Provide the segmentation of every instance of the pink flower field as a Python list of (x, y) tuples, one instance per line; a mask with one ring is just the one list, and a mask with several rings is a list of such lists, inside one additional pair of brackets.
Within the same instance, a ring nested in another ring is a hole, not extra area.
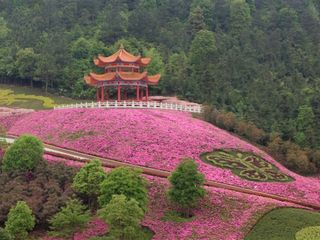
[[(197, 161), (200, 171), (205, 174), (207, 179), (275, 194), (316, 204), (320, 204), (320, 181), (315, 178), (308, 178), (300, 176), (286, 169), (265, 153), (254, 146), (210, 124), (194, 118), (190, 114), (173, 111), (145, 110), (87, 109), (67, 109), (61, 110), (41, 111), (27, 114), (10, 124), (8, 133), (13, 135), (30, 134), (37, 136), (47, 143), (79, 151), (138, 165), (171, 171), (177, 166), (183, 157), (191, 157)], [(294, 178), (293, 182), (255, 182), (242, 179), (229, 170), (216, 167), (205, 163), (200, 160), (200, 154), (216, 149), (235, 149), (242, 151), (255, 153), (276, 166), (284, 173)], [(1, 118), (0, 122), (6, 122), (5, 118)]]
[[(213, 239), (236, 240), (244, 239), (244, 237), (252, 228), (259, 218), (271, 210), (277, 207), (297, 207), (292, 204), (287, 204), (274, 200), (216, 188), (206, 187), (207, 195), (201, 202), (198, 208), (193, 211), (194, 217), (190, 221), (178, 223), (164, 219), (166, 213), (175, 209), (166, 198), (166, 194), (169, 184), (166, 179), (143, 175), (149, 181), (148, 190), (149, 206), (148, 211), (142, 223), (143, 226), (147, 227), (155, 233), (153, 240), (197, 239), (208, 240)], [(99, 219), (95, 219), (89, 223), (85, 230), (76, 234), (74, 240), (87, 240), (89, 237), (100, 236), (107, 232), (107, 227), (105, 223)], [(73, 162), (62, 158), (53, 157), (49, 155), (45, 155), (45, 159), (50, 163), (54, 163), (61, 162), (70, 166), (79, 167), (78, 163), (74, 166)], [(43, 240), (63, 240), (59, 238), (48, 237), (44, 237)], [(105, 168), (106, 173), (111, 169)]]
[(201, 207), (193, 211), (195, 218), (188, 222), (180, 223), (169, 221), (165, 221), (163, 218), (166, 212), (172, 210), (172, 208), (166, 199), (166, 193), (168, 186), (168, 180), (155, 177), (147, 177), (150, 183), (149, 188), (149, 210), (142, 224), (151, 229), (155, 234), (153, 239), (158, 240), (169, 239), (167, 240), (186, 239), (199, 239), (203, 240), (216, 239), (233, 240), (244, 239), (244, 237), (252, 228), (259, 218), (272, 209), (278, 207), (294, 207), (294, 205), (285, 204), (277, 201), (221, 189), (209, 187), (206, 188), (207, 194), (199, 206)]

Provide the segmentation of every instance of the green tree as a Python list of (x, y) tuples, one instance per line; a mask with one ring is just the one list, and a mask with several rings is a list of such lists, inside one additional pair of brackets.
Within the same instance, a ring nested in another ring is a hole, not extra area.
[(140, 225), (140, 223), (144, 216), (144, 211), (139, 207), (139, 203), (134, 199), (127, 199), (126, 196), (121, 194), (122, 195), (113, 195), (111, 200), (105, 207), (101, 209), (98, 213), (101, 218), (105, 220), (109, 227), (109, 233), (110, 237), (114, 237), (115, 239), (126, 240), (130, 240), (137, 239), (142, 231)]
[(189, 59), (191, 74), (186, 85), (186, 89), (194, 96), (192, 100), (197, 100), (206, 101), (208, 97), (212, 94), (212, 90), (218, 88), (215, 82), (214, 74), (215, 64), (215, 57), (217, 49), (216, 44), (215, 36), (212, 31), (204, 30), (200, 30), (196, 35), (192, 42), (191, 47), (189, 54)]
[(66, 207), (62, 207), (61, 211), (54, 215), (52, 219), (49, 220), (52, 235), (60, 237), (68, 237), (72, 236), (72, 240), (74, 235), (78, 231), (83, 229), (86, 225), (90, 218), (89, 210), (87, 211), (85, 206), (81, 204), (81, 202), (77, 200), (70, 200), (66, 203)]
[(72, 186), (75, 191), (80, 194), (85, 196), (88, 200), (90, 209), (95, 209), (97, 206), (97, 199), (100, 194), (100, 184), (104, 181), (106, 177), (106, 173), (105, 173), (100, 161), (97, 159), (95, 159), (86, 164), (85, 166), (81, 168), (74, 178)]
[(204, 178), (203, 174), (199, 173), (197, 168), (197, 164), (191, 159), (184, 159), (177, 167), (175, 171), (169, 176), (169, 180), (171, 185), (168, 191), (168, 197), (170, 201), (174, 203), (182, 209), (184, 214), (188, 217), (190, 213), (191, 208), (196, 206), (199, 199), (204, 197), (205, 193), (205, 189), (203, 188)]
[(194, 70), (202, 69), (200, 70), (204, 69), (208, 67), (208, 63), (214, 59), (214, 55), (217, 49), (215, 37), (214, 33), (211, 31), (205, 30), (201, 30), (196, 34), (195, 38), (192, 42), (190, 52), (190, 61), (191, 65), (195, 66), (197, 68)]
[(160, 54), (157, 50), (156, 48), (153, 48), (146, 50), (144, 53), (146, 56), (151, 58), (151, 63), (148, 65), (147, 69), (149, 74), (151, 75), (160, 73), (164, 73), (164, 63), (162, 58)]
[(187, 74), (187, 58), (183, 51), (182, 53), (179, 54), (177, 53), (170, 55), (168, 64), (166, 66), (166, 70), (165, 74), (166, 78), (161, 81), (161, 85), (162, 84), (164, 88), (163, 92), (166, 94), (171, 93), (178, 94), (182, 95), (184, 91), (184, 85), (186, 84)]
[(109, 203), (111, 200), (113, 195), (118, 195), (123, 194), (129, 199), (133, 198), (138, 202), (140, 207), (145, 211), (148, 202), (146, 185), (147, 183), (145, 179), (141, 175), (141, 170), (137, 169), (133, 169), (128, 167), (120, 167), (115, 169), (108, 173), (106, 178), (100, 186), (101, 188), (101, 194), (99, 198), (99, 202), (102, 207)]
[(103, 11), (99, 20), (100, 22), (99, 26), (100, 28), (100, 38), (102, 41), (111, 43), (115, 41), (119, 38), (124, 36), (127, 34), (128, 22), (128, 7), (125, 1), (114, 0), (110, 0)]
[[(35, 69), (36, 80), (38, 80), (44, 83), (45, 85), (45, 91), (47, 94), (48, 90), (49, 84), (53, 85), (53, 80), (58, 74), (58, 70), (59, 70), (57, 62), (58, 56), (58, 51), (56, 48), (58, 42), (57, 37), (53, 35), (46, 32), (44, 32), (40, 38), (38, 42), (38, 46), (37, 46), (39, 54), (38, 60), (36, 64), (36, 71)], [(65, 53), (64, 58), (66, 58), (66, 54)], [(62, 48), (63, 47), (60, 47), (60, 52)]]
[(312, 107), (305, 105), (300, 107), (296, 121), (296, 128), (297, 132), (295, 136), (295, 140), (300, 146), (305, 147), (314, 144), (313, 140), (315, 137), (314, 131), (315, 123), (315, 117), (313, 112)]
[(28, 232), (32, 230), (34, 228), (35, 224), (35, 218), (32, 213), (32, 211), (24, 201), (18, 201), (16, 205), (17, 206), (12, 207), (9, 212), (7, 221), (5, 223), (5, 230), (8, 232), (18, 240), (23, 240), (27, 238), (28, 234)]
[(27, 48), (25, 49), (21, 49), (17, 52), (16, 57), (17, 57), (16, 62), (17, 69), (21, 78), (28, 79), (30, 80), (30, 86), (33, 87), (33, 79), (35, 76), (35, 72), (36, 64), (38, 56), (34, 51), (32, 48)]
[(244, 0), (231, 0), (230, 5), (230, 25), (231, 31), (233, 34), (240, 35), (242, 31), (247, 30), (251, 23), (251, 18), (250, 7), (246, 1)]
[(3, 163), (2, 167), (4, 171), (24, 171), (33, 170), (38, 164), (42, 159), (44, 151), (43, 145), (41, 141), (35, 137), (30, 135), (25, 135), (18, 138), (9, 148), (6, 152), (3, 159)]
[(0, 17), (0, 40), (2, 41), (6, 39), (9, 33), (9, 27), (8, 29), (7, 24), (4, 18), (2, 17)]
[(193, 38), (200, 30), (204, 30), (206, 27), (204, 20), (203, 11), (201, 7), (198, 6), (191, 10), (188, 21), (189, 21), (189, 24), (190, 34)]

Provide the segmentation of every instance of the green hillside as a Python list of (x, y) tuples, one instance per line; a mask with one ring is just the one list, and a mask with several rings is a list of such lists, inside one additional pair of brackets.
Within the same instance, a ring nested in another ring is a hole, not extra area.
[(33, 85), (51, 88), (60, 93), (77, 98), (93, 97), (94, 93), (84, 86), (83, 79), (84, 74), (93, 69), (92, 58), (99, 53), (110, 54), (122, 43), (131, 53), (152, 56), (153, 62), (147, 70), (151, 73), (161, 72), (163, 75), (160, 86), (152, 90), (166, 94), (177, 94), (185, 98), (200, 102), (206, 102), (218, 108), (234, 112), (241, 118), (249, 119), (267, 132), (276, 131), (286, 140), (290, 139), (302, 146), (320, 147), (320, 123), (319, 85), (320, 73), (320, 33), (320, 5), (318, 0), (169, 0), (162, 1), (150, 0), (76, 0), (72, 1), (50, 0), (38, 0), (20, 1), (2, 0), (0, 4), (0, 82), (13, 83), (24, 82)]

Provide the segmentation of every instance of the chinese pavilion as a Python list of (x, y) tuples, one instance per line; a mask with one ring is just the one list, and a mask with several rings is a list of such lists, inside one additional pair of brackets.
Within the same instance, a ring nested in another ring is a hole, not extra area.
[(151, 58), (144, 58), (140, 56), (135, 56), (127, 52), (122, 45), (119, 50), (111, 56), (107, 57), (100, 55), (94, 60), (94, 64), (99, 67), (104, 68), (104, 74), (99, 74), (91, 73), (84, 77), (87, 84), (97, 88), (97, 101), (108, 101), (109, 89), (113, 88), (117, 88), (117, 100), (121, 102), (121, 90), (123, 90), (124, 96), (124, 100), (128, 100), (127, 93), (127, 89), (135, 89), (137, 102), (138, 101), (142, 100), (145, 92), (145, 100), (148, 101), (149, 92), (148, 85), (157, 85), (162, 75), (158, 74), (153, 76), (148, 76), (147, 72), (142, 70), (151, 62)]

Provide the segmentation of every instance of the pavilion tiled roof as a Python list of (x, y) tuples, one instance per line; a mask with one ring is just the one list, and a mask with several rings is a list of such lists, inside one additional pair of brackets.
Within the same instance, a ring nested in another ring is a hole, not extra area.
[(85, 80), (88, 85), (95, 86), (98, 82), (111, 81), (118, 79), (125, 81), (137, 81), (144, 80), (150, 85), (157, 85), (162, 75), (158, 74), (153, 76), (148, 76), (147, 72), (140, 73), (136, 72), (107, 72), (109, 73), (99, 74), (91, 73), (85, 77)]
[(95, 59), (94, 60), (95, 65), (99, 66), (100, 67), (105, 67), (106, 65), (118, 62), (130, 63), (134, 63), (144, 67), (148, 65), (150, 63), (151, 59), (152, 58), (143, 58), (140, 56), (135, 56), (129, 53), (122, 47), (117, 51), (117, 52), (110, 56), (106, 57), (102, 55), (100, 55)]

